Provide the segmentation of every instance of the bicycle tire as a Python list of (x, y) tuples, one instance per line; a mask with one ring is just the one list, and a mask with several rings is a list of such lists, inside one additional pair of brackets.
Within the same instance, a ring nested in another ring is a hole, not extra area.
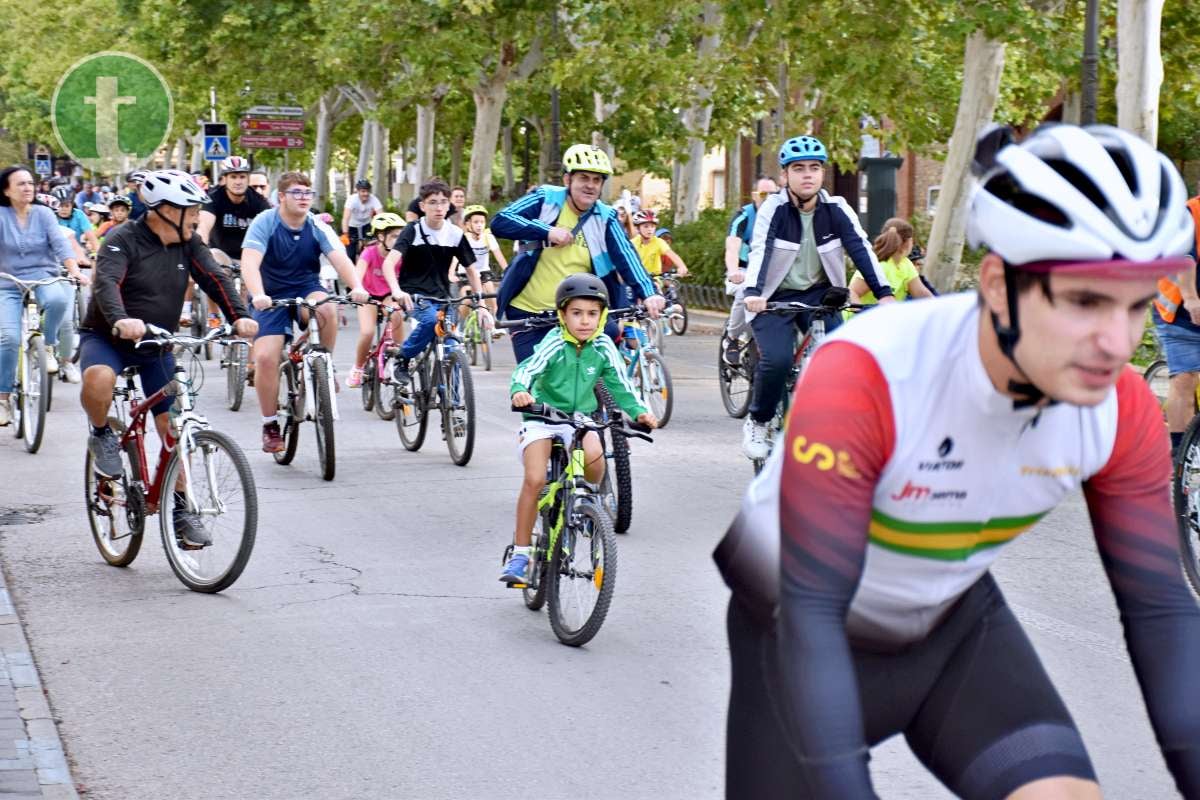
[(657, 418), (659, 428), (665, 428), (671, 418), (673, 407), (673, 387), (669, 370), (660, 354), (652, 351), (642, 352), (646, 373), (653, 378), (655, 369), (659, 374), (659, 378), (656, 382), (657, 388), (653, 386), (645, 388), (646, 395), (650, 402), (650, 408)]
[[(572, 531), (580, 535), (570, 537), (566, 529), (560, 537), (551, 558), (548, 571), (547, 604), (551, 627), (559, 641), (566, 645), (576, 647), (584, 645), (594, 637), (604, 622), (611, 603), (617, 569), (616, 537), (610, 518), (597, 504), (588, 500), (580, 500), (575, 509), (579, 528), (590, 526), (592, 536), (586, 537), (573, 524)], [(577, 558), (583, 541), (589, 539), (592, 543), (589, 560), (592, 568), (592, 577), (588, 580), (589, 585), (599, 584), (595, 603), (587, 617), (576, 628), (564, 618), (563, 580), (570, 577), (565, 571), (575, 569), (564, 564), (564, 539), (575, 538), (573, 552)], [(598, 541), (603, 552), (601, 562), (598, 567), (594, 547)], [(601, 572), (597, 579), (596, 571)]]
[(67, 362), (60, 362), (60, 368), (55, 375), (48, 375), (45, 388), (46, 402), (46, 409), (47, 413), (52, 410), (53, 396), (53, 389), (55, 384), (60, 380), (65, 381), (65, 372), (62, 365)]
[(226, 388), (226, 400), (227, 408), (232, 411), (239, 411), (244, 398), (244, 391), (246, 380), (246, 373), (248, 366), (248, 353), (249, 345), (241, 342), (236, 342), (226, 346), (226, 360), (225, 367), (227, 379)]
[(378, 417), (384, 421), (393, 421), (395, 414), (395, 387), (391, 380), (385, 376), (389, 374), (392, 368), (392, 359), (386, 357), (382, 363), (382, 368), (377, 365), (373, 372), (374, 387), (373, 392), (375, 397), (374, 410)]
[[(754, 345), (752, 340), (740, 349), (741, 366), (733, 366), (725, 362), (725, 352), (729, 342), (728, 333), (723, 333), (719, 343), (717, 358), (718, 382), (721, 399), (726, 412), (731, 418), (742, 419), (748, 412), (753, 393), (753, 373), (746, 373), (744, 362)], [(745, 388), (738, 391), (734, 389), (741, 383), (745, 383)]]
[[(252, 471), (245, 454), (232, 438), (218, 431), (205, 429), (196, 431), (193, 438), (198, 450), (210, 448), (224, 451), (232, 464), (239, 483), (245, 511), (239, 539), (228, 566), (207, 577), (197, 575), (192, 564), (215, 552), (216, 536), (212, 547), (199, 551), (195, 557), (189, 554), (198, 551), (185, 551), (175, 545), (173, 514), (173, 490), (166, 489), (159, 510), (162, 541), (167, 560), (176, 576), (189, 590), (202, 593), (217, 593), (232, 585), (242, 573), (249, 560), (256, 539), (257, 523), (257, 493)], [(181, 448), (176, 447), (166, 468), (162, 485), (173, 488), (179, 469)], [(221, 501), (226, 511), (233, 505), (227, 497)], [(206, 470), (193, 468), (193, 481)]]
[[(114, 541), (110, 528), (108, 536), (104, 535), (104, 517), (115, 521), (116, 517), (112, 516), (111, 505), (104, 509), (100, 508), (102, 501), (99, 495), (99, 485), (102, 480), (96, 476), (93, 458), (89, 448), (85, 460), (85, 505), (94, 542), (102, 557), (110, 565), (120, 567), (128, 566), (135, 560), (140, 550), (144, 533), (146, 514), (144, 497), (140, 488), (141, 479), (136, 447), (130, 442), (122, 450), (125, 470), (120, 481), (121, 494), (124, 499), (122, 517), (129, 529), (129, 533), (115, 538), (126, 540), (124, 549), (110, 547), (106, 542)], [(118, 419), (110, 416), (108, 424), (118, 438), (126, 429)]]
[(375, 403), (375, 389), (377, 383), (375, 379), (376, 363), (374, 358), (368, 358), (362, 369), (361, 382), (360, 389), (362, 406), (364, 411), (369, 412), (373, 410)]
[(294, 363), (286, 361), (279, 367), (279, 399), (277, 403), (277, 413), (281, 419), (281, 430), (285, 443), (285, 450), (271, 454), (278, 465), (286, 465), (291, 464), (297, 454), (299, 434), (303, 417), (303, 385), (300, 381)]
[(484, 369), (489, 372), (492, 370), (492, 350), (490, 336), (490, 332), (485, 332), (485, 336), (480, 345), (480, 349), (483, 355)]
[[(475, 403), (472, 374), (465, 354), (458, 349), (447, 353), (447, 359), (443, 364), (445, 379), (441, 406), (442, 420), (447, 446), (453, 463), (458, 466), (466, 466), (472, 456), (476, 432)], [(464, 416), (463, 423), (464, 429), (461, 446), (455, 436), (454, 431), (452, 405), (461, 407)], [(451, 402), (459, 395), (456, 402)]]
[(674, 335), (682, 336), (686, 334), (689, 324), (689, 319), (687, 307), (680, 299), (674, 302), (679, 306), (679, 312), (671, 314), (668, 319), (670, 327)]
[[(626, 533), (631, 525), (633, 505), (631, 456), (629, 441), (623, 437), (604, 432), (601, 439), (610, 444), (612, 451), (612, 471), (615, 475), (615, 480), (610, 475), (610, 470), (606, 468), (604, 482), (615, 497), (615, 513), (613, 519), (615, 532)], [(621, 413), (604, 382), (597, 382), (595, 389), (599, 405), (610, 418)]]
[(47, 364), (47, 356), (44, 341), (40, 335), (34, 335), (29, 337), (25, 345), (24, 374), (22, 378), (22, 396), (23, 440), (26, 451), (31, 454), (36, 454), (40, 448), (44, 434), (46, 417), (48, 411), (47, 402), (46, 387), (50, 381)]
[(545, 605), (547, 581), (548, 554), (543, 551), (538, 556), (539, 548), (544, 548), (544, 542), (548, 541), (549, 531), (549, 524), (546, 513), (539, 513), (533, 534), (532, 542), (535, 556), (531, 561), (530, 572), (531, 578), (535, 579), (533, 585), (527, 585), (522, 590), (523, 600), (527, 608), (533, 611), (538, 611)]
[(1191, 419), (1182, 436), (1175, 460), (1172, 484), (1173, 505), (1176, 516), (1181, 548), (1181, 558), (1184, 571), (1194, 591), (1200, 595), (1200, 413)]
[(413, 366), (408, 390), (403, 396), (397, 391), (396, 402), (395, 422), (403, 446), (410, 452), (417, 452), (422, 445), (426, 435), (429, 415), (428, 400), (426, 388), (427, 362), (420, 358)]
[(478, 362), (478, 350), (472, 325), (464, 333), (464, 344), (469, 362), (470, 366), (476, 366)]
[(334, 479), (336, 468), (336, 454), (334, 424), (328, 372), (326, 368), (327, 364), (323, 359), (314, 359), (311, 365), (314, 395), (313, 402), (313, 419), (315, 427), (318, 456), (322, 477), (326, 482)]
[[(200, 338), (206, 335), (208, 318), (208, 303), (207, 298), (197, 284), (193, 297), (191, 335)], [(203, 345), (196, 345), (192, 351), (199, 357), (209, 361), (211, 357), (211, 344), (207, 343)]]

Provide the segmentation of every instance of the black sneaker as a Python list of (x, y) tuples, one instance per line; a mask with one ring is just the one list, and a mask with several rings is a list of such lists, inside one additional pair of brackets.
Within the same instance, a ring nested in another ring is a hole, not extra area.
[(724, 358), (727, 365), (734, 367), (740, 366), (741, 358), (741, 342), (737, 339), (728, 339), (724, 354)]
[(176, 537), (184, 549), (200, 549), (212, 545), (212, 538), (205, 528), (198, 514), (180, 507), (176, 507), (173, 512), (173, 519)]
[(411, 383), (411, 376), (406, 362), (398, 362), (394, 371), (393, 378), (396, 384), (402, 389), (407, 389)]
[(88, 448), (93, 460), (93, 466), (95, 473), (101, 477), (112, 479), (119, 478), (123, 473), (120, 444), (116, 435), (109, 427), (105, 427), (100, 434), (92, 433), (88, 442)]

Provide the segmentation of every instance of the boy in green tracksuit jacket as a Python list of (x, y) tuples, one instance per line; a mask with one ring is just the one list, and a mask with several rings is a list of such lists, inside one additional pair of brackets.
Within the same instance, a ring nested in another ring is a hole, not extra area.
[[(590, 413), (598, 408), (593, 386), (602, 378), (622, 410), (639, 422), (654, 428), (658, 421), (641, 404), (624, 371), (624, 363), (613, 341), (603, 333), (609, 294), (603, 281), (591, 273), (580, 273), (567, 277), (557, 288), (556, 297), (560, 325), (539, 343), (533, 354), (515, 368), (509, 389), (513, 406), (524, 407), (539, 401), (568, 414), (576, 412)], [(565, 428), (527, 419), (519, 436), (525, 475), (517, 505), (513, 552), (499, 580), (511, 584), (525, 583), (539, 495), (544, 486), (553, 437), (564, 437)], [(590, 431), (583, 440), (586, 480), (598, 485), (606, 467), (599, 437)]]

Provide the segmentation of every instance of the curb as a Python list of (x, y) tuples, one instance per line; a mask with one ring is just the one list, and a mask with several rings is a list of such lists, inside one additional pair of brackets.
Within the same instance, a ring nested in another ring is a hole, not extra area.
[(55, 721), (53, 717), (24, 632), (3, 576), (0, 570), (0, 795), (7, 799), (78, 800), (79, 796), (75, 787)]

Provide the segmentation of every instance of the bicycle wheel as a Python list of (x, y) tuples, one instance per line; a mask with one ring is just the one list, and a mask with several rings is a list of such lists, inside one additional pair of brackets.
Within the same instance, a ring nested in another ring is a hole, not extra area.
[(478, 361), (478, 347), (477, 342), (479, 329), (477, 313), (473, 312), (465, 320), (463, 332), (463, 340), (469, 362), (471, 366), (476, 366)]
[(396, 391), (396, 406), (395, 421), (400, 438), (405, 449), (415, 452), (422, 446), (426, 433), (429, 413), (427, 391), (427, 362), (423, 357), (411, 367), (411, 378), (407, 391)]
[(665, 321), (661, 318), (647, 321), (647, 331), (649, 335), (650, 343), (660, 352), (664, 351), (665, 342), (664, 327)]
[(283, 465), (290, 464), (294, 459), (297, 451), (299, 434), (304, 415), (304, 386), (296, 367), (291, 361), (286, 361), (279, 367), (279, 380), (277, 414), (281, 430), (285, 443), (284, 451), (272, 454), (276, 463)]
[(335, 475), (336, 460), (333, 411), (330, 396), (328, 365), (323, 359), (314, 359), (311, 364), (314, 396), (313, 401), (313, 420), (315, 425), (318, 454), (322, 477), (325, 481), (331, 481)]
[(681, 336), (685, 334), (688, 328), (689, 320), (688, 311), (686, 305), (680, 300), (676, 300), (675, 305), (678, 305), (678, 311), (669, 315), (668, 321), (672, 332), (677, 335)]
[(572, 646), (581, 646), (593, 638), (603, 623), (611, 602), (615, 581), (617, 563), (616, 540), (610, 519), (593, 501), (581, 500), (575, 507), (575, 522), (564, 528), (549, 564), (547, 598), (551, 627), (560, 642)]
[(1185, 573), (1195, 592), (1200, 595), (1200, 415), (1195, 415), (1185, 430), (1176, 456), (1172, 490), (1181, 546), (1181, 556)]
[(485, 328), (482, 337), (479, 347), (483, 360), (485, 371), (492, 371), (492, 338), (491, 331)]
[(749, 366), (750, 361), (756, 361), (756, 349), (752, 339), (739, 346), (739, 366), (734, 366), (727, 363), (725, 354), (729, 341), (728, 334), (724, 332), (719, 343), (718, 360), (718, 381), (721, 398), (727, 414), (736, 419), (743, 418), (747, 414), (752, 397), (753, 381), (753, 368)]
[(530, 581), (522, 590), (523, 600), (528, 609), (535, 611), (540, 610), (546, 602), (548, 559), (546, 549), (549, 539), (550, 524), (545, 513), (538, 516), (532, 535), (533, 554), (530, 565)]
[(363, 410), (369, 412), (374, 408), (376, 398), (375, 391), (377, 384), (375, 377), (376, 365), (376, 361), (374, 357), (370, 357), (363, 366), (363, 372), (361, 378), (361, 398)]
[[(99, 478), (95, 473), (93, 457), (89, 449), (85, 461), (85, 504), (94, 541), (102, 557), (109, 565), (125, 567), (133, 562), (140, 550), (144, 530), (146, 511), (137, 452), (134, 444), (130, 443), (122, 451), (123, 475), (117, 479)], [(124, 434), (124, 425), (115, 418), (109, 418), (109, 425), (117, 436)]]
[(50, 382), (50, 377), (47, 371), (47, 355), (42, 337), (36, 334), (29, 337), (25, 346), (25, 356), (23, 360), (21, 401), (23, 426), (23, 437), (25, 448), (31, 455), (39, 450), (43, 438), (48, 399), (46, 388)]
[[(613, 497), (608, 505), (612, 514), (615, 532), (626, 533), (631, 525), (633, 500), (630, 449), (628, 439), (605, 432), (602, 436), (602, 442), (612, 447), (610, 451), (606, 446), (606, 457), (611, 463), (606, 465), (605, 475), (602, 481), (602, 490)], [(604, 382), (597, 382), (594, 390), (598, 400), (598, 412), (604, 415), (602, 419), (611, 419), (621, 413)]]
[(442, 420), (446, 442), (453, 463), (459, 466), (466, 466), (472, 456), (475, 437), (475, 405), (472, 375), (465, 354), (459, 350), (447, 352), (447, 360), (443, 363), (445, 380), (441, 406)]
[[(159, 514), (163, 546), (170, 566), (181, 582), (191, 590), (204, 593), (216, 593), (233, 584), (244, 570), (253, 549), (257, 527), (257, 495), (253, 474), (244, 453), (231, 438), (217, 431), (204, 429), (193, 432), (194, 449), (188, 453), (191, 496), (173, 488), (165, 491)], [(176, 534), (173, 515), (176, 504), (186, 502), (198, 516), (213, 542), (202, 549), (187, 549)], [(162, 487), (175, 487), (182, 476), (185, 437), (175, 449), (163, 477)]]
[(227, 379), (226, 392), (226, 399), (227, 407), (232, 411), (238, 411), (243, 401), (247, 367), (249, 344), (242, 342), (235, 342), (225, 347), (225, 367)]
[(660, 355), (652, 351), (647, 351), (642, 354), (647, 383), (644, 389), (644, 393), (648, 400), (650, 409), (657, 419), (659, 428), (664, 428), (670, 420), (673, 407), (673, 388), (669, 371)]
[[(193, 298), (191, 335), (198, 338), (206, 335), (208, 318), (208, 302), (206, 297), (197, 285)], [(196, 355), (207, 360), (211, 358), (211, 344), (198, 345), (192, 350)]]
[[(381, 368), (377, 366), (372, 370), (374, 384), (373, 391), (375, 398), (374, 410), (379, 418), (385, 421), (393, 421), (395, 414), (395, 385), (391, 379), (393, 364), (393, 358), (384, 358)], [(374, 363), (378, 364), (377, 358)]]

